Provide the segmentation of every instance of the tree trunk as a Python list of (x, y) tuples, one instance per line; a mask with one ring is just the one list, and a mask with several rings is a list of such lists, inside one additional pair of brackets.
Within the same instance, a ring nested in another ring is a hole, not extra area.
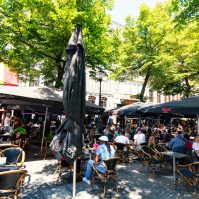
[(139, 98), (140, 102), (144, 102), (144, 95), (146, 87), (147, 84), (149, 79), (150, 75), (151, 68), (148, 68), (147, 71), (147, 73), (145, 77), (144, 82), (142, 86), (142, 89), (140, 93)]
[(61, 62), (56, 62), (57, 64), (57, 77), (55, 85), (56, 88), (62, 88), (63, 84), (63, 80), (64, 70), (64, 66), (62, 66)]
[(185, 97), (189, 97), (191, 93), (191, 87), (190, 86), (188, 77), (186, 77), (185, 80), (185, 86), (186, 84), (185, 91)]

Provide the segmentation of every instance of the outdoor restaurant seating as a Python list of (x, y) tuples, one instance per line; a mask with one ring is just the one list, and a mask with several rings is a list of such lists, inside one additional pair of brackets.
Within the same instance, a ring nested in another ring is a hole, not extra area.
[(16, 166), (20, 168), (23, 167), (25, 159), (25, 153), (21, 148), (17, 147), (11, 147), (13, 148), (8, 148), (3, 150), (2, 152), (1, 150), (0, 156), (8, 158), (6, 160), (6, 165), (11, 165)]
[(116, 154), (119, 158), (120, 156), (120, 158), (122, 162), (124, 166), (125, 164), (125, 160), (127, 159), (128, 153), (128, 145), (120, 143), (114, 143), (114, 144), (116, 147)]
[(158, 154), (151, 148), (147, 146), (143, 146), (142, 149), (143, 154), (142, 169), (143, 171), (144, 166), (148, 166), (148, 170), (149, 169), (152, 167), (153, 174), (154, 176), (154, 171), (157, 164), (158, 166), (158, 163), (161, 168), (161, 156), (158, 155), (160, 154)]
[(130, 156), (132, 160), (132, 161), (141, 162), (142, 164), (143, 158), (143, 154), (142, 150), (136, 150), (136, 147), (134, 145), (130, 145), (129, 149), (129, 153), (132, 154)]
[(104, 184), (104, 197), (105, 197), (107, 190), (107, 182), (110, 178), (111, 181), (112, 179), (115, 184), (116, 188), (116, 192), (118, 192), (116, 177), (117, 175), (116, 167), (118, 162), (120, 158), (119, 157), (115, 157), (113, 158), (109, 158), (111, 159), (104, 160), (105, 166), (105, 173), (103, 173), (99, 172), (96, 168), (96, 165), (100, 163), (94, 163), (93, 166), (92, 184), (93, 186), (94, 184), (94, 180), (97, 176)]
[(176, 187), (175, 185), (176, 189), (178, 185), (180, 181), (180, 180), (186, 183), (186, 185), (189, 185), (193, 187), (196, 195), (197, 195), (197, 188), (199, 177), (199, 162), (195, 162), (185, 165), (177, 165), (176, 168)]
[(7, 148), (18, 147), (17, 145), (9, 143), (3, 143), (5, 144), (0, 144), (0, 152), (5, 149)]
[(62, 172), (70, 171), (70, 175), (72, 176), (72, 171), (71, 173), (72, 169), (72, 166), (65, 161), (63, 161), (59, 160), (57, 164), (57, 165), (56, 169), (54, 173), (54, 178), (53, 176), (54, 180), (57, 174), (58, 175), (56, 181), (56, 183), (58, 183), (60, 179), (62, 174), (64, 173)]
[(167, 151), (167, 149), (160, 145), (156, 144), (152, 146), (152, 149), (158, 154), (159, 158), (157, 158), (163, 162), (165, 161), (165, 157), (160, 153), (163, 152)]
[(25, 170), (10, 170), (12, 171), (8, 171), (0, 172), (0, 199), (10, 198), (13, 197), (17, 199), (20, 192), (20, 190), (24, 182), (27, 171)]

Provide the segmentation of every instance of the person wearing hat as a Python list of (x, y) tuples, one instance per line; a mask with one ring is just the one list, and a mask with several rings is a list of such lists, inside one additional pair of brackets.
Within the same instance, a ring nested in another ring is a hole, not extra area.
[(115, 157), (115, 151), (114, 147), (109, 145), (108, 141), (108, 137), (106, 136), (101, 136), (100, 138), (99, 136), (100, 144), (97, 149), (96, 152), (95, 160), (89, 160), (87, 164), (85, 176), (83, 179), (83, 181), (84, 181), (90, 185), (91, 181), (92, 173), (92, 167), (93, 163), (102, 161), (101, 162), (100, 164), (97, 164), (96, 168), (99, 172), (104, 173), (105, 173), (105, 164), (103, 163), (103, 159), (104, 160)]

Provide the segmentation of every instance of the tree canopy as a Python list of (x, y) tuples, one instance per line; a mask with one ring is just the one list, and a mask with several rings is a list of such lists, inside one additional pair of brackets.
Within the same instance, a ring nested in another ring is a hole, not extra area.
[(176, 23), (179, 23), (179, 21), (176, 22), (176, 12), (173, 12), (172, 8), (173, 4), (169, 1), (165, 3), (159, 3), (152, 9), (143, 4), (140, 8), (140, 14), (138, 18), (134, 18), (129, 16), (126, 19), (126, 24), (122, 31), (123, 38), (121, 44), (118, 48), (119, 52), (119, 61), (118, 65), (114, 65), (112, 77), (118, 80), (124, 81), (128, 80), (133, 81), (133, 79), (139, 76), (144, 78), (142, 89), (139, 95), (140, 101), (144, 101), (144, 97), (146, 86), (147, 85), (154, 90), (160, 91), (167, 95), (171, 95), (180, 94), (186, 96), (197, 93), (199, 81), (198, 79), (199, 73), (199, 69), (198, 65), (199, 61), (199, 31), (197, 18), (190, 20), (189, 24), (180, 28), (176, 28)]
[(115, 68), (114, 72), (113, 77), (119, 80), (132, 80), (138, 76), (144, 76), (144, 81), (140, 95), (140, 100), (143, 101), (144, 99), (144, 95), (147, 84), (153, 76), (156, 76), (158, 71), (157, 67), (159, 60), (159, 56), (162, 48), (164, 48), (164, 39), (166, 35), (171, 31), (172, 25), (168, 9), (162, 4), (157, 4), (154, 9), (151, 9), (144, 4), (140, 9), (140, 16), (136, 19), (129, 16), (126, 20), (126, 24), (123, 30), (123, 41), (120, 49), (120, 64)]
[(194, 20), (199, 17), (199, 1), (197, 0), (172, 0), (173, 9), (172, 9), (175, 13), (176, 11), (176, 21), (177, 21), (184, 24), (190, 21)]
[(109, 65), (110, 55), (113, 50), (111, 46), (107, 32), (108, 32), (108, 26), (111, 22), (110, 17), (106, 11), (112, 7), (112, 0), (39, 0), (0, 0), (0, 61), (8, 64), (12, 69), (17, 71), (23, 79), (29, 81), (33, 80), (35, 76), (43, 75), (47, 82), (56, 82), (56, 87), (61, 87), (66, 59), (65, 49), (76, 23), (82, 24), (86, 53), (86, 65), (96, 72), (98, 67), (101, 71)]

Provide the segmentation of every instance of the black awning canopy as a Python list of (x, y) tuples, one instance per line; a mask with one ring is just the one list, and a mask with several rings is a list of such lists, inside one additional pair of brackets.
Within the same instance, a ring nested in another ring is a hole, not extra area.
[[(40, 110), (41, 112), (45, 112), (45, 107), (48, 106), (50, 112), (62, 114), (64, 110), (62, 101), (63, 99), (63, 91), (59, 90), (55, 88), (45, 87), (22, 87), (4, 86), (0, 86), (0, 105), (8, 109), (12, 109), (37, 111)], [(85, 105), (86, 107), (86, 113), (101, 114), (104, 110), (103, 108), (90, 102), (86, 101)]]
[(163, 114), (168, 114), (185, 115), (183, 116), (190, 115), (199, 115), (199, 96), (194, 96), (192, 97), (184, 98), (180, 100), (177, 100), (169, 102), (156, 105), (148, 106), (150, 107), (141, 108), (141, 112), (146, 113)]

